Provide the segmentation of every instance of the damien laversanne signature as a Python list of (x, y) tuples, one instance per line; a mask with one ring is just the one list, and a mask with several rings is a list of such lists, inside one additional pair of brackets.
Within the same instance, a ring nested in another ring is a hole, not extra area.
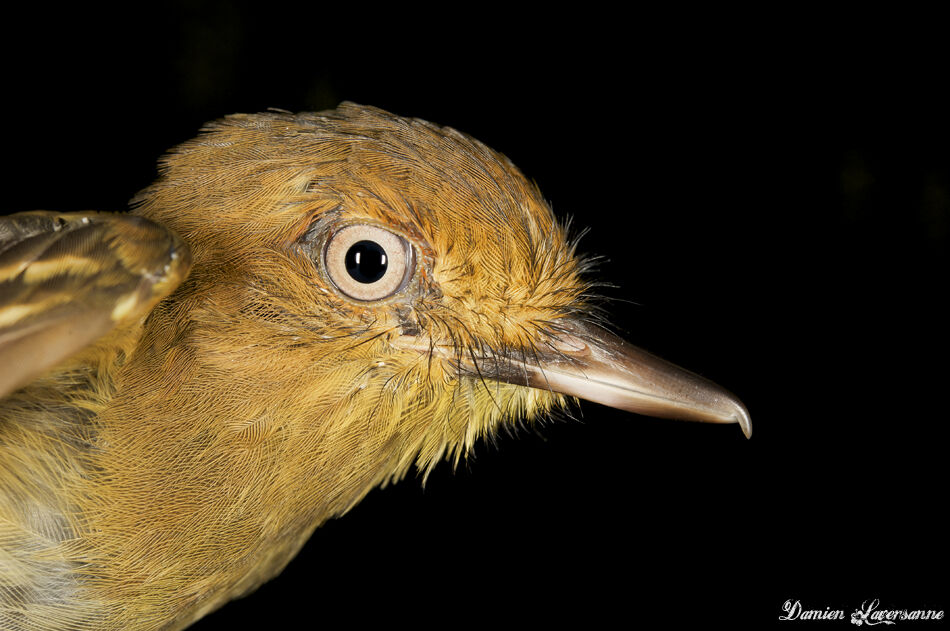
[[(880, 624), (891, 625), (897, 621), (920, 620), (942, 620), (945, 614), (943, 610), (918, 609), (914, 610), (900, 609), (882, 609), (878, 598), (867, 600), (851, 614), (850, 619), (851, 623), (860, 626), (865, 625), (872, 626)], [(798, 620), (847, 620), (844, 610), (827, 607), (823, 609), (813, 609), (804, 607), (799, 600), (786, 600), (782, 607), (785, 614), (779, 616), (779, 620), (789, 621)]]

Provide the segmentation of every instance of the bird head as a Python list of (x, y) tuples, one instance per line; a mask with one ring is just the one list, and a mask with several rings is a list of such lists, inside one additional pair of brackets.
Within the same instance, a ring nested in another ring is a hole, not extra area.
[(270, 113), (232, 116), (207, 126), (201, 136), (176, 148), (162, 162), (160, 179), (135, 199), (135, 212), (168, 226), (191, 245), (194, 263), (189, 278), (149, 317), (140, 353), (131, 359), (121, 395), (130, 401), (151, 397), (147, 413), (164, 418), (151, 437), (140, 425), (126, 437), (154, 455), (158, 443), (208, 479), (227, 479), (242, 502), (251, 487), (262, 489), (256, 501), (281, 508), (265, 519), (275, 533), (292, 521), (304, 530), (349, 508), (373, 487), (400, 478), (414, 466), (425, 472), (445, 458), (457, 461), (479, 440), (507, 421), (538, 419), (576, 396), (652, 415), (750, 425), (742, 404), (716, 385), (630, 346), (598, 325), (587, 264), (536, 188), (505, 157), (458, 131), (352, 104), (319, 114)]

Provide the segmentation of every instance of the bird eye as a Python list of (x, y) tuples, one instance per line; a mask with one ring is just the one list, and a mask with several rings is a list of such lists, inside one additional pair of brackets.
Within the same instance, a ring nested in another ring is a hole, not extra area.
[(386, 298), (401, 290), (412, 273), (412, 248), (402, 237), (379, 227), (368, 225), (350, 225), (333, 234), (327, 243), (324, 256), (327, 274), (339, 290), (349, 297), (364, 301), (374, 301)]

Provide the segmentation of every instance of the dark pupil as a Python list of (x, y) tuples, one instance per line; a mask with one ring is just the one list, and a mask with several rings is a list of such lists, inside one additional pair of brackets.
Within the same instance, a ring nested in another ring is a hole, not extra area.
[(350, 247), (346, 254), (345, 263), (347, 271), (354, 280), (363, 283), (374, 283), (384, 276), (387, 268), (388, 259), (385, 250), (378, 244), (367, 239), (356, 243)]

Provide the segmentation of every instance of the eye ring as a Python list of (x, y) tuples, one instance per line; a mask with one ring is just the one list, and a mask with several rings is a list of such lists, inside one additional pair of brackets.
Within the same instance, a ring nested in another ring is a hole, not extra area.
[(354, 224), (343, 227), (329, 237), (324, 252), (324, 264), (327, 275), (336, 288), (347, 297), (364, 302), (373, 302), (389, 298), (405, 287), (413, 272), (413, 248), (403, 237), (377, 226), (368, 224)]

